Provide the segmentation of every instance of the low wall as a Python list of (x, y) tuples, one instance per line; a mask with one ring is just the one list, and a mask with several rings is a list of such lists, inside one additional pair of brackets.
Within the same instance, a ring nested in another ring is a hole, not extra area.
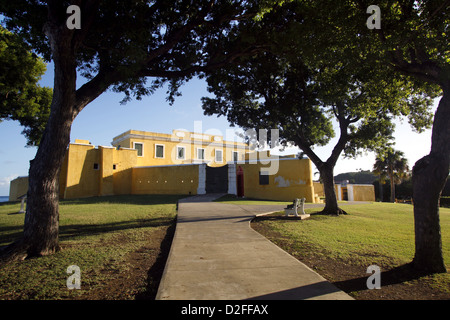
[[(310, 159), (278, 159), (278, 165), (261, 163), (260, 161), (241, 163), (236, 164), (237, 170), (239, 166), (243, 169), (244, 181), (244, 196), (248, 198), (287, 201), (292, 201), (296, 198), (306, 198), (306, 202), (314, 203), (314, 190), (312, 178), (312, 165)], [(268, 170), (271, 174), (266, 178), (260, 178), (260, 173)], [(269, 170), (270, 165), (275, 170)]]
[(354, 183), (353, 188), (353, 201), (375, 201), (375, 193), (374, 186), (372, 185), (355, 185)]
[(19, 201), (18, 198), (19, 197), (25, 194), (27, 194), (28, 188), (28, 177), (18, 177), (10, 182), (9, 201)]
[(197, 190), (199, 183), (199, 165), (168, 165), (166, 166), (158, 166), (136, 167), (132, 168), (132, 194), (180, 194), (193, 195), (197, 194)]

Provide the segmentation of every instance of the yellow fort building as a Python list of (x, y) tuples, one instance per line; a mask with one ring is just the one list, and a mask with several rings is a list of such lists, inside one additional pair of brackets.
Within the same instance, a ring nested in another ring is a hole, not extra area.
[[(111, 146), (94, 146), (89, 141), (76, 139), (74, 143), (69, 144), (60, 173), (60, 198), (65, 199), (109, 195), (132, 194), (181, 194), (192, 195), (210, 193), (225, 193), (259, 199), (290, 201), (296, 198), (305, 198), (306, 202), (319, 203), (320, 186), (316, 185), (317, 193), (314, 188), (312, 162), (308, 159), (298, 159), (294, 155), (281, 157), (271, 155), (267, 152), (253, 152), (247, 143), (223, 140), (223, 136), (175, 130), (168, 134), (133, 130), (129, 130), (113, 138)], [(20, 177), (11, 181), (9, 200), (14, 201), (28, 192), (28, 177)], [(358, 196), (356, 200), (374, 200), (373, 186), (369, 187), (362, 199)]]

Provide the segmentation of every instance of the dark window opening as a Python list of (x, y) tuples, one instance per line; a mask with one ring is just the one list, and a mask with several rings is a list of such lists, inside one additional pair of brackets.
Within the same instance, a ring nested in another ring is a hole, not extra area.
[(269, 183), (269, 177), (268, 172), (264, 171), (260, 171), (262, 172), (259, 172), (259, 184), (262, 185), (268, 185)]

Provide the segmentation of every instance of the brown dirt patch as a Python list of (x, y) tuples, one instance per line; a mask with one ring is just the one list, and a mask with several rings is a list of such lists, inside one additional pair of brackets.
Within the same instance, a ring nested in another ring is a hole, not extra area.
[(161, 227), (157, 230), (151, 233), (147, 240), (146, 245), (128, 254), (123, 264), (126, 265), (127, 271), (123, 272), (113, 268), (107, 268), (102, 270), (102, 275), (109, 280), (101, 287), (96, 286), (95, 290), (89, 290), (89, 285), (83, 284), (84, 293), (77, 299), (88, 300), (154, 300), (156, 296), (159, 284), (163, 273), (173, 237), (175, 229), (175, 222), (173, 225)]
[(350, 261), (338, 259), (331, 259), (324, 254), (308, 248), (311, 247), (308, 243), (301, 243), (305, 250), (301, 253), (296, 252), (293, 248), (290, 240), (261, 222), (265, 218), (257, 218), (251, 222), (252, 228), (264, 236), (284, 250), (315, 271), (342, 290), (358, 300), (450, 300), (450, 294), (430, 285), (433, 281), (432, 276), (421, 275), (416, 273), (409, 264), (399, 266), (391, 265), (380, 266), (381, 270), (381, 289), (375, 289), (369, 290), (366, 285), (367, 279), (371, 275), (366, 273), (366, 267), (354, 264)]

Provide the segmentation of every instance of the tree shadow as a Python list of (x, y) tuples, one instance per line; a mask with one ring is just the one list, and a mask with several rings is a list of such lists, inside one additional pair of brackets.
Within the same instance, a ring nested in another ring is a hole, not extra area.
[(21, 225), (19, 226), (1, 226), (0, 229), (0, 243), (2, 243), (5, 245), (0, 245), (0, 249), (6, 246), (15, 241), (21, 237), (23, 233), (23, 226)]
[(188, 197), (188, 195), (115, 195), (111, 196), (102, 196), (82, 198), (70, 199), (61, 199), (59, 204), (67, 204), (71, 205), (76, 204), (100, 204), (104, 203), (113, 204), (123, 204), (146, 205), (169, 204), (177, 204), (178, 200), (184, 198)]
[[(81, 224), (59, 225), (59, 237), (60, 241), (64, 241), (86, 236), (93, 236), (122, 230), (143, 228), (148, 227), (152, 227), (167, 226), (173, 223), (173, 219), (161, 217), (162, 218), (144, 219), (139, 219), (109, 223), (99, 224)], [(21, 238), (23, 234), (23, 226), (0, 226), (0, 243), (11, 243)]]
[(173, 222), (169, 228), (168, 228), (165, 236), (161, 243), (160, 248), (159, 254), (155, 262), (147, 272), (147, 281), (146, 290), (136, 295), (135, 298), (137, 300), (155, 300), (162, 277), (166, 264), (169, 254), (175, 232), (176, 226), (176, 222)]
[(290, 215), (292, 216), (287, 216), (282, 212), (278, 213), (276, 213), (272, 215), (273, 214), (267, 215), (257, 216), (252, 219), (252, 222), (271, 221), (301, 221), (302, 219), (303, 218)]
[[(385, 286), (398, 284), (418, 279), (425, 276), (429, 275), (429, 273), (419, 271), (414, 268), (413, 262), (408, 263), (380, 273), (381, 287)], [(366, 274), (368, 275), (362, 277), (346, 280), (341, 281), (333, 282), (333, 284), (342, 290), (346, 292), (352, 292), (359, 291), (368, 290), (367, 283), (368, 278), (371, 274)]]
[(81, 224), (63, 225), (59, 227), (59, 239), (63, 241), (79, 237), (97, 235), (104, 234), (112, 232), (125, 230), (149, 227), (153, 227), (166, 226), (171, 224), (173, 220), (166, 218), (154, 218), (152, 219), (140, 219), (100, 224)]
[[(114, 195), (110, 196), (100, 196), (80, 198), (70, 199), (60, 199), (59, 203), (63, 205), (66, 204), (72, 205), (73, 204), (100, 204), (104, 203), (119, 204), (131, 204), (142, 205), (165, 204), (175, 204), (181, 199), (189, 197), (189, 195)], [(11, 214), (19, 212), (20, 206), (20, 201), (10, 201), (6, 202), (0, 202), (0, 206), (14, 205), (18, 205), (18, 209)]]

